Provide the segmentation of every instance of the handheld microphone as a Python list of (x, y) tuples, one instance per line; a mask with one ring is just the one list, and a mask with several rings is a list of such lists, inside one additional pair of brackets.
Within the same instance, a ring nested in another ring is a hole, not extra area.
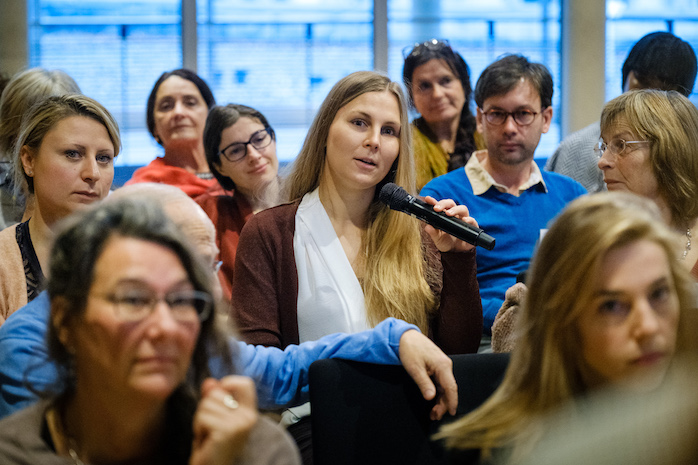
[(471, 225), (455, 217), (449, 216), (442, 212), (435, 212), (432, 206), (409, 194), (401, 187), (393, 183), (387, 183), (380, 189), (379, 200), (389, 206), (391, 209), (409, 214), (426, 223), (470, 244), (482, 247), (491, 251), (495, 245), (495, 238), (487, 234), (481, 229)]

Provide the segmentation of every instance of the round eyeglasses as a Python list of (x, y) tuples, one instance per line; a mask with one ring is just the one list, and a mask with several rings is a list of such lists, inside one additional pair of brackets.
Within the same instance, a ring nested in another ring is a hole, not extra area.
[(255, 149), (260, 150), (270, 145), (270, 144), (274, 138), (274, 130), (270, 127), (265, 127), (264, 129), (257, 131), (251, 135), (250, 139), (246, 143), (240, 142), (235, 142), (231, 144), (219, 151), (219, 155), (224, 156), (229, 162), (236, 162), (241, 160), (247, 156), (247, 145), (252, 145)]
[(433, 39), (420, 43), (416, 43), (411, 46), (405, 47), (402, 52), (403, 54), (403, 58), (406, 59), (411, 56), (418, 56), (427, 50), (438, 50), (447, 49), (451, 50), (451, 47), (449, 41), (445, 39)]
[(138, 322), (143, 320), (153, 313), (157, 304), (162, 301), (168, 305), (172, 316), (178, 323), (192, 323), (205, 320), (210, 316), (213, 306), (213, 301), (210, 295), (201, 291), (191, 290), (173, 291), (162, 296), (158, 296), (147, 290), (136, 289), (117, 292), (97, 297), (113, 304), (115, 316), (123, 322)]
[(509, 116), (511, 116), (516, 124), (520, 126), (526, 126), (531, 124), (539, 113), (528, 110), (518, 110), (514, 112), (507, 112), (500, 110), (492, 109), (494, 110), (484, 111), (481, 109), (488, 123), (495, 125), (501, 125), (505, 123)]
[(612, 140), (608, 144), (601, 139), (594, 148), (594, 151), (600, 159), (608, 150), (610, 154), (618, 156), (623, 154), (628, 148), (635, 145), (648, 144), (650, 141), (627, 141), (623, 139), (617, 138)]

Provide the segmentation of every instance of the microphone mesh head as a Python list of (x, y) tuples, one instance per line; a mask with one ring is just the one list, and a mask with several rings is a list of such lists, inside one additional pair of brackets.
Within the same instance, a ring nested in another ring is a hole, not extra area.
[(386, 183), (381, 189), (379, 196), (379, 200), (387, 205), (392, 209), (402, 211), (408, 203), (409, 194), (401, 187), (393, 183)]

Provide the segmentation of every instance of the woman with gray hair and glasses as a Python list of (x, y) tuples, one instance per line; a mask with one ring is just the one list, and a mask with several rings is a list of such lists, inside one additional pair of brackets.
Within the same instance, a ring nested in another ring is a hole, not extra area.
[(51, 270), (48, 291), (51, 304), (51, 321), (48, 338), (50, 356), (58, 367), (59, 379), (46, 399), (0, 422), (0, 455), (6, 464), (48, 463), (61, 456), (66, 463), (183, 464), (299, 464), (298, 454), (285, 431), (258, 416), (254, 383), (248, 378), (230, 375), (219, 380), (209, 377), (209, 357), (215, 357), (233, 373), (230, 349), (214, 322), (214, 302), (209, 269), (158, 206), (141, 201), (123, 199), (109, 202), (71, 219), (56, 239), (51, 256)]

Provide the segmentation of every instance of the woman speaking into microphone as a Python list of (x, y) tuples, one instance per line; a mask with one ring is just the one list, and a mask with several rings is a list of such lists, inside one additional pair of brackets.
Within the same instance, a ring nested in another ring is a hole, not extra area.
[[(476, 352), (480, 339), (481, 307), (475, 272), (475, 252), (473, 246), (398, 212), (392, 211), (377, 198), (383, 184), (394, 181), (414, 193), (414, 169), (405, 99), (398, 84), (375, 72), (356, 72), (340, 80), (330, 92), (318, 112), (287, 182), (290, 203), (258, 213), (247, 223), (240, 236), (233, 285), (234, 312), (241, 334), (248, 342), (281, 347), (321, 337), (339, 331), (351, 333), (371, 327), (388, 317), (397, 317), (417, 325), (448, 354)], [(451, 200), (426, 199), (438, 211), (476, 225), (465, 206), (458, 206)]]

